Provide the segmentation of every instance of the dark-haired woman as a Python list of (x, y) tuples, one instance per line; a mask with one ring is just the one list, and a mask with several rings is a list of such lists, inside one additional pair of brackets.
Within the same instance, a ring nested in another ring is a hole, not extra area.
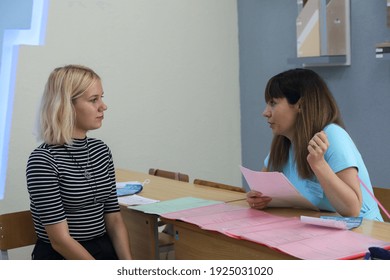
[[(278, 171), (283, 173), (299, 191), (305, 197), (320, 209), (336, 212), (343, 216), (359, 216), (369, 219), (383, 221), (377, 204), (360, 182), (361, 179), (372, 193), (372, 187), (369, 175), (361, 155), (350, 136), (346, 131), (336, 102), (323, 79), (314, 71), (307, 69), (293, 69), (281, 73), (271, 78), (266, 85), (265, 92), (266, 107), (263, 113), (274, 135), (269, 155), (265, 158), (263, 171)], [(250, 191), (247, 195), (247, 202), (253, 209), (265, 209), (272, 198), (255, 191)]]

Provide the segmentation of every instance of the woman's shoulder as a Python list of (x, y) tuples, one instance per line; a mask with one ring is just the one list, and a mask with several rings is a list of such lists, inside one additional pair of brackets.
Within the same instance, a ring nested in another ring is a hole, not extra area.
[(326, 136), (331, 137), (334, 135), (336, 137), (350, 137), (347, 131), (342, 127), (336, 124), (333, 123), (328, 125), (324, 128), (324, 132), (328, 135)]
[(344, 128), (337, 124), (333, 123), (332, 123), (325, 126), (324, 131), (326, 132), (330, 131), (328, 132), (346, 132), (346, 130)]
[(47, 144), (48, 143), (42, 143), (36, 147), (32, 152), (31, 155), (37, 155), (50, 154), (52, 149), (56, 147), (55, 146)]
[(29, 165), (35, 162), (39, 162), (38, 163), (43, 161), (48, 162), (53, 162), (54, 160), (53, 150), (56, 149), (56, 146), (50, 145), (46, 143), (43, 143), (38, 146), (31, 152), (29, 157), (28, 159), (28, 163)]
[(342, 127), (336, 124), (331, 124), (327, 125), (324, 129), (325, 132), (329, 141), (334, 144), (339, 143), (342, 147), (346, 148), (346, 145), (350, 145), (354, 146), (355, 145), (353, 140), (347, 131)]

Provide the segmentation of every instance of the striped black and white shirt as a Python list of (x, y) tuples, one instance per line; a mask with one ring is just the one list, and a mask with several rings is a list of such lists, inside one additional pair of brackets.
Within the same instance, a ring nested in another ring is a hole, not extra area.
[[(68, 224), (70, 235), (76, 240), (80, 241), (89, 240), (102, 235), (106, 232), (103, 214), (120, 211), (116, 191), (115, 171), (111, 152), (107, 145), (100, 140), (92, 138), (84, 139), (74, 139), (73, 145), (54, 145), (42, 144), (33, 151), (29, 158), (26, 171), (27, 185), (30, 198), (30, 207), (38, 237), (44, 241), (50, 242), (44, 226), (58, 223), (65, 220)], [(89, 172), (91, 176), (85, 176), (85, 171)]]

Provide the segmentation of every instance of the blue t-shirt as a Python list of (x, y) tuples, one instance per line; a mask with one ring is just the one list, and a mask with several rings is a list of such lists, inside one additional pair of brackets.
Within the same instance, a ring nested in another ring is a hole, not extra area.
[[(336, 173), (350, 167), (356, 167), (358, 171), (358, 175), (368, 188), (373, 192), (369, 174), (359, 151), (347, 132), (342, 128), (335, 124), (331, 124), (323, 128), (330, 144), (324, 156), (331, 169)], [(285, 175), (297, 189), (301, 194), (320, 209), (335, 212), (334, 208), (330, 203), (318, 181), (317, 178), (311, 179), (303, 179), (299, 177), (292, 147), (290, 147), (289, 158), (282, 171)], [(368, 219), (383, 221), (377, 204), (375, 201), (363, 186), (361, 186), (363, 201), (359, 216)], [(269, 154), (264, 162), (266, 167), (268, 164)]]

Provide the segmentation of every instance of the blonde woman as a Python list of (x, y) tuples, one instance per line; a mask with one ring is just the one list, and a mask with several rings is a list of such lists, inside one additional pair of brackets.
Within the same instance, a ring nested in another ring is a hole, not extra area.
[(114, 165), (110, 149), (100, 140), (88, 137), (87, 132), (101, 127), (107, 107), (103, 100), (103, 90), (100, 77), (91, 69), (78, 65), (68, 65), (53, 70), (49, 77), (44, 91), (40, 110), (39, 135), (43, 143), (32, 152), (28, 160), (26, 172), (27, 183), (30, 200), (30, 206), (38, 239), (32, 254), (32, 259), (131, 259), (129, 246), (128, 233), (121, 216), (116, 193)]

